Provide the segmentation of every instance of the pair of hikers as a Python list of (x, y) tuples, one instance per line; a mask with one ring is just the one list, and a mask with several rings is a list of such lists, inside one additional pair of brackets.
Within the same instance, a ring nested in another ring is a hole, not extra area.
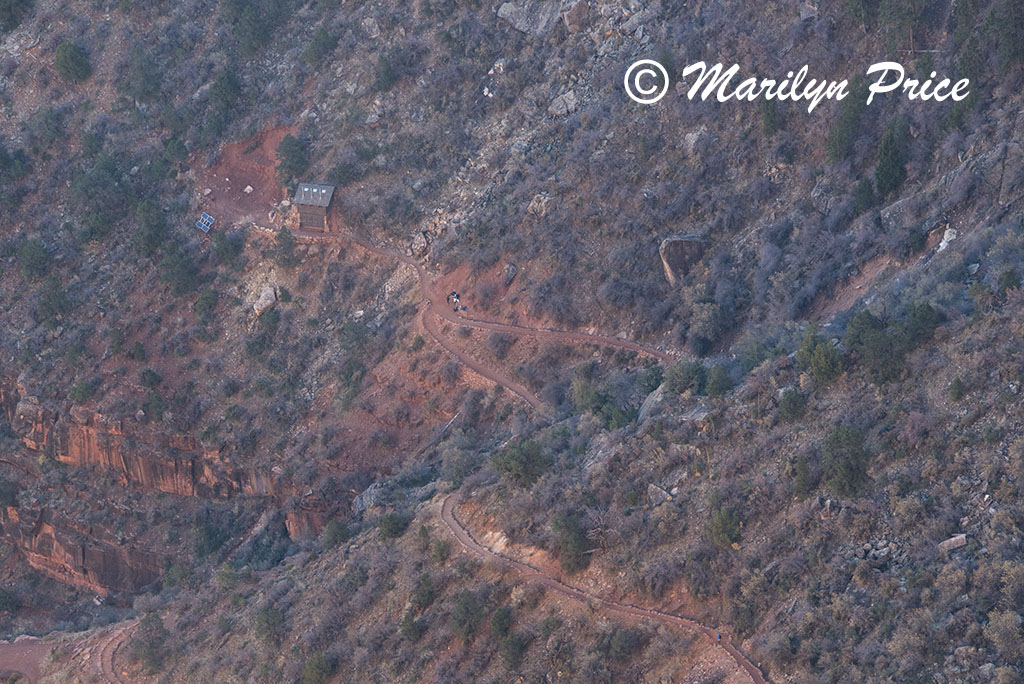
[(454, 303), (453, 312), (466, 311), (466, 305), (460, 305), (460, 298), (458, 293), (453, 290), (446, 297), (446, 301), (449, 305)]

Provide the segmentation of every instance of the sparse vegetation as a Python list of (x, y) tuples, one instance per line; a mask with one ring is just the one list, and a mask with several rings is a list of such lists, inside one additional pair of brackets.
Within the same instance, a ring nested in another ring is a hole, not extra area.
[(48, 277), (37, 291), (36, 320), (42, 322), (54, 322), (70, 310), (71, 304), (63, 285), (54, 277)]
[(681, 394), (685, 392), (690, 392), (694, 394), (703, 394), (705, 390), (706, 378), (706, 368), (701, 362), (695, 362), (679, 361), (669, 367), (665, 374), (665, 386), (667, 391), (676, 394)]
[(167, 221), (161, 209), (150, 201), (143, 201), (139, 206), (136, 212), (138, 223), (138, 229), (134, 234), (134, 240), (139, 250), (144, 256), (152, 257), (164, 243), (167, 233)]
[(275, 240), (274, 257), (277, 264), (283, 267), (289, 268), (294, 266), (299, 262), (295, 254), (296, 244), (295, 238), (287, 228), (283, 227), (277, 232)]
[(253, 57), (266, 48), (274, 36), (274, 28), (284, 17), (290, 6), (282, 0), (221, 0), (221, 9), (225, 22), (231, 27), (231, 31), (241, 53), (247, 57)]
[(802, 499), (806, 497), (812, 490), (816, 483), (813, 478), (810, 467), (805, 456), (801, 453), (797, 458), (794, 470), (793, 493), (797, 498)]
[(313, 67), (334, 50), (338, 43), (337, 38), (332, 35), (325, 27), (322, 26), (317, 29), (303, 54), (304, 60)]
[(573, 401), (578, 410), (582, 412), (589, 412), (600, 418), (607, 429), (613, 430), (625, 426), (634, 419), (635, 412), (631, 410), (624, 410), (617, 405), (610, 395), (597, 389), (593, 381), (584, 377), (577, 377), (574, 381), (572, 387), (572, 395)]
[(153, 368), (145, 368), (140, 375), (140, 382), (144, 387), (151, 388), (157, 387), (162, 381), (161, 377)]
[(322, 653), (316, 653), (305, 662), (302, 673), (302, 684), (326, 684), (334, 672), (334, 667), (331, 661)]
[(854, 208), (857, 213), (862, 213), (873, 207), (877, 201), (874, 185), (869, 177), (862, 177), (858, 182), (854, 190)]
[(261, 640), (268, 643), (275, 644), (279, 643), (284, 634), (285, 624), (285, 617), (282, 611), (275, 606), (269, 605), (260, 609), (256, 614), (253, 626), (253, 632), (256, 637)]
[(152, 102), (159, 97), (162, 86), (162, 74), (159, 66), (149, 51), (143, 45), (136, 45), (130, 52), (126, 62), (119, 70), (120, 76), (117, 80), (117, 87), (120, 92), (128, 97), (141, 102)]
[(26, 278), (39, 278), (46, 274), (50, 266), (51, 256), (43, 243), (35, 239), (27, 239), (21, 243), (18, 249), (17, 258), (22, 271)]
[(958, 402), (962, 400), (967, 395), (967, 389), (965, 384), (960, 377), (956, 377), (950, 384), (949, 389), (949, 397), (951, 401)]
[(171, 293), (178, 298), (194, 291), (198, 283), (199, 270), (190, 255), (176, 248), (167, 250), (160, 263), (161, 277), (170, 285)]
[(95, 395), (97, 390), (101, 383), (98, 379), (91, 379), (87, 380), (81, 380), (73, 385), (68, 395), (69, 399), (76, 404), (83, 404), (92, 399)]
[(875, 182), (879, 196), (886, 197), (902, 184), (906, 176), (905, 166), (907, 126), (904, 121), (898, 119), (889, 123), (879, 145), (878, 160), (875, 172)]
[[(3, 538), (8, 547), (0, 608), (6, 633), (69, 630), (96, 655), (110, 622), (154, 613), (176, 621), (146, 665), (114, 657), (127, 673), (167, 681), (541, 681), (547, 676), (598, 682), (654, 680), (695, 657), (688, 636), (647, 621), (621, 622), (601, 602), (561, 611), (569, 598), (465, 550), (436, 514), (439, 499), (458, 489), (458, 518), (479, 543), (599, 594), (669, 611), (685, 593), (689, 612), (718, 627), (770, 676), (810, 682), (1010, 681), (1019, 676), (1024, 577), (1018, 568), (1024, 452), (1019, 416), (1022, 231), (1015, 200), (1022, 190), (1014, 101), (1020, 75), (1018, 5), (1005, 0), (853, 1), (774, 7), (725, 0), (612, 17), (584, 4), (537, 33), (512, 28), (513, 19), (463, 2), (291, 4), (278, 0), (220, 0), (210, 6), (130, 0), (56, 8), (0, 1), (6, 138), (0, 142), (0, 315)], [(972, 95), (962, 102), (921, 102), (896, 91), (865, 108), (862, 87), (808, 116), (805, 104), (760, 100), (760, 111), (668, 98), (656, 108), (622, 107), (621, 52), (642, 36), (678, 79), (684, 45), (710, 54), (753, 46), (742, 72), (777, 77), (776, 55), (800, 55), (813, 77), (841, 77), (836, 65), (897, 59), (910, 79), (970, 77)], [(294, 224), (285, 183), (333, 180), (335, 225), (422, 264), (434, 282), (421, 288), (415, 270), (335, 235), (302, 244), (280, 226)], [(658, 366), (648, 355), (574, 337), (435, 320), (421, 302), (460, 290), (471, 318), (629, 339), (685, 361)], [(540, 413), (494, 379), (507, 374), (545, 406)], [(25, 563), (26, 556), (77, 580), (74, 591)], [(575, 111), (547, 115), (552, 98), (573, 90)], [(257, 317), (253, 302), (271, 284), (276, 304)], [(51, 657), (55, 681), (85, 676)], [(194, 228), (199, 211), (217, 216), (209, 235)], [(968, 544), (948, 551), (937, 545), (963, 531)], [(119, 597), (94, 603), (94, 583)], [(590, 50), (589, 35), (616, 49)]]
[(5, 588), (0, 588), (0, 613), (13, 613), (18, 610), (21, 604), (20, 599), (11, 591)]
[(707, 393), (709, 397), (716, 398), (723, 397), (734, 385), (732, 379), (729, 375), (727, 370), (722, 365), (716, 365), (711, 368), (707, 378)]
[(154, 613), (148, 613), (140, 622), (132, 637), (132, 652), (149, 674), (155, 674), (161, 671), (162, 666), (169, 655), (168, 642), (170, 635), (161, 618)]
[(808, 400), (807, 396), (795, 390), (789, 389), (783, 393), (779, 403), (779, 414), (781, 419), (785, 421), (793, 421), (803, 416), (807, 405)]
[(851, 83), (849, 96), (842, 100), (838, 116), (833, 124), (826, 141), (826, 150), (830, 161), (835, 162), (841, 161), (849, 156), (861, 131), (861, 122), (866, 106), (866, 84), (859, 80)]
[(708, 536), (713, 543), (722, 547), (729, 547), (740, 540), (740, 530), (739, 519), (733, 511), (727, 508), (719, 508), (712, 515), (708, 523)]
[(552, 465), (553, 461), (552, 457), (544, 451), (538, 442), (529, 440), (514, 443), (493, 455), (491, 459), (492, 464), (498, 472), (506, 476), (519, 486), (531, 486)]
[(334, 549), (346, 542), (351, 538), (352, 532), (348, 525), (337, 520), (332, 520), (327, 523), (322, 534), (322, 542), (325, 549)]

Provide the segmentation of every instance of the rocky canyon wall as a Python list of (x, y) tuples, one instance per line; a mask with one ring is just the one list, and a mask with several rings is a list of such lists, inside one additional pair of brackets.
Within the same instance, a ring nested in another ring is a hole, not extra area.
[[(264, 498), (278, 506), (293, 493), (276, 487), (272, 472), (248, 470), (234, 466), (216, 449), (204, 449), (192, 436), (168, 433), (129, 419), (117, 419), (76, 406), (64, 413), (40, 400), (18, 382), (0, 376), (0, 428), (8, 428), (30, 452), (76, 467), (97, 467), (117, 474), (123, 485), (185, 497), (224, 500), (240, 496)], [(66, 583), (104, 595), (113, 592), (134, 593), (160, 578), (168, 559), (165, 554), (134, 547), (131, 542), (120, 540), (103, 527), (67, 518), (58, 511), (39, 505), (28, 504), (0, 510), (0, 524), (3, 536), (19, 548), (28, 562), (35, 568)], [(325, 512), (313, 502), (306, 501), (286, 511), (287, 529), (294, 539), (316, 535), (325, 523)], [(7, 453), (13, 466), (22, 461), (29, 476), (36, 471), (34, 463)]]
[(0, 515), (0, 523), (5, 537), (15, 543), (33, 567), (68, 584), (104, 595), (112, 591), (133, 593), (154, 582), (162, 575), (166, 560), (163, 555), (118, 544), (113, 539), (107, 541), (105, 532), (94, 528), (83, 529), (71, 521), (63, 519), (52, 511), (45, 509), (30, 511), (8, 507)]
[(241, 495), (263, 497), (284, 494), (276, 491), (271, 474), (237, 468), (223, 458), (218, 450), (205, 450), (190, 436), (164, 433), (133, 421), (113, 418), (75, 406), (65, 415), (60, 415), (20, 387), (0, 381), (0, 402), (9, 418), (12, 432), (19, 437), (26, 448), (72, 466), (97, 466), (117, 472), (126, 484), (182, 496), (212, 499), (226, 499)]

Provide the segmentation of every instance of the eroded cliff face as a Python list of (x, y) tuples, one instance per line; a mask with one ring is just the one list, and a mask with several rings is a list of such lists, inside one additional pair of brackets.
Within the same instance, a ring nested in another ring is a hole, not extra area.
[(68, 584), (104, 595), (112, 591), (133, 593), (154, 582), (160, 577), (166, 562), (164, 555), (117, 544), (107, 531), (91, 526), (85, 529), (47, 509), (28, 510), (6, 507), (0, 516), (0, 522), (4, 536), (15, 543), (33, 567)]
[[(10, 428), (28, 451), (74, 467), (97, 467), (117, 474), (124, 486), (190, 498), (223, 500), (239, 497), (263, 498), (274, 507), (295, 494), (289, 487), (276, 486), (273, 472), (246, 470), (233, 465), (218, 449), (204, 449), (192, 436), (166, 433), (135, 421), (118, 419), (76, 406), (64, 413), (40, 400), (22, 385), (8, 378), (0, 378), (0, 418), (9, 421)], [(105, 595), (114, 592), (134, 593), (159, 579), (169, 559), (165, 553), (144, 549), (98, 525), (85, 523), (42, 504), (31, 504), (0, 510), (0, 526), (3, 537), (16, 546), (34, 568), (70, 585)], [(291, 505), (285, 514), (286, 526), (292, 539), (307, 538), (322, 530), (327, 514), (317, 502), (306, 500)]]
[(323, 529), (327, 521), (327, 512), (322, 507), (301, 505), (285, 512), (285, 525), (290, 538), (294, 540), (313, 538)]
[(13, 422), (16, 407), (20, 397), (17, 385), (9, 380), (0, 376), (0, 416), (9, 424)]
[(240, 495), (251, 496), (275, 496), (283, 492), (276, 492), (271, 474), (244, 470), (233, 466), (216, 449), (204, 450), (191, 436), (161, 433), (134, 422), (110, 417), (78, 407), (72, 407), (67, 415), (60, 415), (20, 387), (11, 387), (10, 381), (0, 384), (0, 399), (6, 407), (13, 404), (14, 408), (7, 411), (12, 430), (27, 448), (71, 466), (98, 466), (117, 472), (126, 484), (176, 495), (212, 499), (225, 499)]

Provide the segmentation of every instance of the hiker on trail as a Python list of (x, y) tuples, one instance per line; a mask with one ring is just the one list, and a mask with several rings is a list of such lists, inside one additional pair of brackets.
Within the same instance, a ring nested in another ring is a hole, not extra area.
[(722, 636), (721, 633), (718, 633), (717, 638), (718, 636), (718, 641), (721, 641)]

